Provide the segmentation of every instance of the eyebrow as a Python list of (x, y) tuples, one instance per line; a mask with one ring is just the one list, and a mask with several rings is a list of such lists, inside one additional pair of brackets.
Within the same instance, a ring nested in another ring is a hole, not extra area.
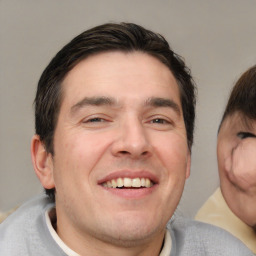
[(179, 116), (181, 113), (181, 112), (180, 108), (176, 102), (175, 102), (171, 99), (156, 97), (150, 97), (146, 102), (146, 106), (159, 107), (167, 107), (172, 108)]
[[(106, 97), (102, 96), (98, 97), (86, 97), (81, 100), (70, 108), (72, 113), (77, 111), (77, 110), (82, 108), (86, 106), (115, 106), (119, 105), (115, 99), (111, 97)], [(173, 109), (179, 116), (181, 112), (180, 108), (177, 103), (176, 103), (171, 99), (164, 98), (158, 97), (151, 97), (146, 100), (144, 105), (146, 106), (153, 107), (165, 107)]]
[(116, 100), (112, 99), (114, 98), (106, 97), (86, 97), (71, 107), (71, 112), (75, 112), (77, 110), (86, 106), (101, 106), (106, 105), (111, 106), (116, 105)]

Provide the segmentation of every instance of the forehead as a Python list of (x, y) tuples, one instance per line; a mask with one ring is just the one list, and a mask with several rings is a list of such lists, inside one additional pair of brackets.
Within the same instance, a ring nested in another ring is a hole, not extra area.
[(248, 118), (242, 113), (238, 111), (226, 117), (223, 122), (220, 128), (220, 135), (226, 136), (229, 134), (236, 134), (237, 132), (244, 131), (256, 132), (256, 120), (252, 120)]
[(106, 52), (92, 55), (78, 63), (66, 76), (62, 84), (62, 102), (70, 103), (76, 101), (81, 97), (93, 97), (97, 95), (116, 97), (121, 99), (124, 98), (133, 97), (137, 99), (139, 98), (160, 97), (167, 96), (171, 97), (180, 103), (180, 97), (179, 88), (175, 78), (169, 68), (155, 57), (145, 53), (133, 51), (135, 52), (126, 53), (118, 51), (113, 52)]

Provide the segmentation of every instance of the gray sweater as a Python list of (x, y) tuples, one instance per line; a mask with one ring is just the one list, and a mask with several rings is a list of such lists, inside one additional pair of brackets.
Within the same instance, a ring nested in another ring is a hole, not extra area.
[[(0, 256), (67, 256), (54, 240), (51, 235), (48, 229), (45, 218), (45, 213), (48, 209), (53, 207), (54, 203), (46, 196), (42, 195), (31, 200), (23, 205), (3, 222), (0, 226)], [(241, 242), (222, 229), (206, 224), (181, 218), (175, 218), (175, 220), (168, 223), (167, 227), (171, 235), (172, 241), (172, 249), (169, 256), (245, 256), (249, 256), (254, 255)]]

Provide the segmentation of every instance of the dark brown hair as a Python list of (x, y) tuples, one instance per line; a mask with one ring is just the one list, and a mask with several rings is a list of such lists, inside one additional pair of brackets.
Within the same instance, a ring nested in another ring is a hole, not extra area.
[[(175, 77), (179, 87), (181, 101), (187, 136), (188, 145), (190, 150), (193, 142), (193, 136), (195, 113), (195, 86), (189, 70), (180, 56), (175, 53), (171, 50), (167, 41), (162, 36), (135, 24), (129, 23), (123, 23), (119, 24), (111, 23), (98, 26), (81, 33), (59, 51), (55, 57), (51, 61), (42, 74), (38, 84), (35, 102), (35, 126), (36, 132), (40, 137), (40, 139), (44, 144), (48, 152), (54, 155), (53, 137), (57, 122), (62, 100), (61, 89), (61, 83), (69, 71), (82, 60), (93, 54), (109, 51), (121, 51), (125, 52), (140, 51), (155, 57), (167, 66)], [(47, 193), (53, 196), (54, 190), (47, 190)]]
[(224, 112), (220, 126), (221, 128), (221, 125), (226, 118), (236, 112), (240, 112), (246, 125), (250, 125), (250, 120), (255, 120), (256, 118), (256, 65), (254, 65), (242, 74), (242, 75), (238, 80), (231, 91), (229, 99)]

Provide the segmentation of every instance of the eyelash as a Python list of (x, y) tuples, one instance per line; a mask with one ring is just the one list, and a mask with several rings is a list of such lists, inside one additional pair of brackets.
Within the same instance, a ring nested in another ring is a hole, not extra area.
[(255, 138), (256, 136), (256, 135), (252, 134), (254, 133), (244, 132), (239, 132), (238, 131), (237, 136), (241, 139), (252, 138), (250, 137)]

